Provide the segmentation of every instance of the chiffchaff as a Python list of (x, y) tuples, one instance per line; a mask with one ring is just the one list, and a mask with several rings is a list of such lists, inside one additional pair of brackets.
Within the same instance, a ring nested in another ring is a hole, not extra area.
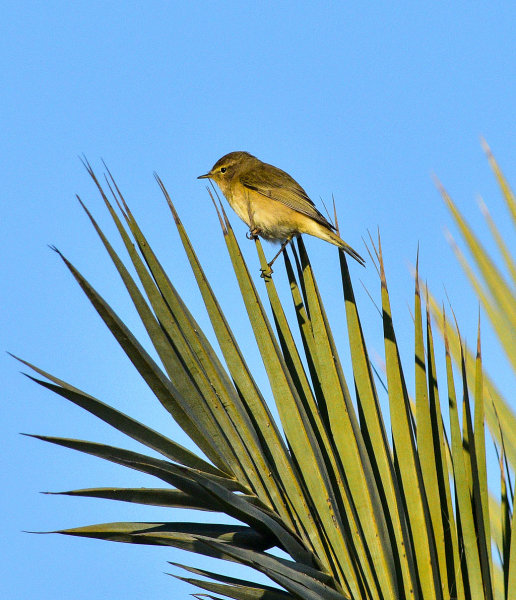
[(217, 161), (211, 170), (198, 178), (209, 178), (215, 182), (239, 217), (249, 226), (251, 237), (259, 236), (267, 240), (283, 242), (281, 249), (269, 264), (269, 268), (292, 238), (300, 234), (306, 233), (336, 245), (364, 266), (364, 259), (336, 234), (334, 227), (317, 209), (302, 187), (287, 173), (274, 166), (261, 161), (247, 152), (239, 151), (227, 154)]

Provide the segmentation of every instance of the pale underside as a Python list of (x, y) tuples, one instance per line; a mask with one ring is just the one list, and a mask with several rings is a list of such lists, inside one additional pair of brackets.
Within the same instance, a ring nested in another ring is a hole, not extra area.
[(304, 233), (327, 240), (335, 244), (335, 236), (328, 227), (276, 200), (263, 196), (257, 192), (248, 189), (243, 186), (235, 186), (232, 195), (225, 193), (229, 203), (238, 216), (249, 226), (250, 230), (258, 229), (260, 237), (273, 242), (281, 242), (285, 240)]

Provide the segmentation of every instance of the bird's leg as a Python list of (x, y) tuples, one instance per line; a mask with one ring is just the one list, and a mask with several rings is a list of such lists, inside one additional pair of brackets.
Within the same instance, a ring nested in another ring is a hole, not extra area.
[(286, 247), (291, 240), (289, 236), (282, 244), (278, 252), (268, 264), (269, 270), (270, 268), (272, 273), (272, 265), (276, 260), (284, 251)]
[(278, 252), (268, 264), (268, 266), (267, 264), (268, 270), (262, 269), (262, 277), (270, 276), (273, 272), (272, 266), (273, 264), (276, 260), (284, 251), (286, 247), (291, 240), (292, 236), (286, 239), (282, 244)]
[(251, 203), (250, 203), (247, 194), (247, 209), (249, 220), (249, 224), (250, 230), (246, 235), (247, 239), (253, 240), (257, 239), (260, 232), (261, 232), (260, 228), (255, 225), (254, 220), (254, 215), (251, 209)]

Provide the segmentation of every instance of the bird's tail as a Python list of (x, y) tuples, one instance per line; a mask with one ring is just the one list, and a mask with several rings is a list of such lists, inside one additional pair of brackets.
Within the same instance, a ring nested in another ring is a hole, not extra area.
[(365, 266), (365, 260), (350, 246), (340, 238), (341, 237), (329, 229), (325, 228), (321, 228), (321, 230), (317, 236), (337, 246), (353, 258), (363, 266)]

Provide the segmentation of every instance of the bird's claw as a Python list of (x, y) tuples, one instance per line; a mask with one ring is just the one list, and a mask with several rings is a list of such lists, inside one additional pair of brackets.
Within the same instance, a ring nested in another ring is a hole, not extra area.
[(247, 239), (252, 240), (256, 240), (258, 237), (259, 232), (260, 234), (260, 229), (256, 227), (255, 227), (251, 229), (246, 233), (246, 235)]
[(270, 279), (273, 272), (273, 270), (269, 263), (266, 268), (262, 268), (260, 269), (261, 273), (261, 278), (266, 279)]

